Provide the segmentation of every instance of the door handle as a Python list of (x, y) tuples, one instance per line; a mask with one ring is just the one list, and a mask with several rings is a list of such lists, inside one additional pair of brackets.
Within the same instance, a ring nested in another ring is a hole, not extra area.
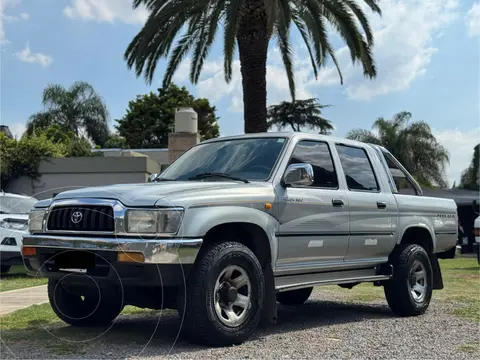
[(343, 207), (344, 205), (344, 204), (343, 200), (339, 199), (332, 199), (332, 205), (335, 207)]
[(385, 209), (387, 206), (386, 202), (381, 201), (377, 201), (377, 208), (381, 209)]

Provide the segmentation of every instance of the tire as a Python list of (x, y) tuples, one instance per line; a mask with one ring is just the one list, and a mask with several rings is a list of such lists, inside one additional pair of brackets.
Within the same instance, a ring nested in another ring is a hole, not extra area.
[(48, 284), (48, 296), (50, 304), (53, 310), (58, 317), (65, 322), (71, 325), (80, 327), (85, 326), (104, 326), (109, 324), (119, 315), (123, 308), (121, 295), (114, 291), (108, 292), (103, 290), (101, 294), (94, 295), (90, 294), (83, 296), (69, 292), (64, 287), (61, 281), (49, 279)]
[(11, 265), (1, 265), (0, 268), (0, 273), (3, 274), (8, 273), (10, 271), (11, 267)]
[[(385, 284), (384, 289), (386, 299), (391, 310), (398, 316), (415, 316), (423, 314), (427, 309), (431, 299), (433, 288), (433, 272), (430, 259), (424, 248), (418, 245), (403, 245), (393, 257), (392, 261), (393, 269), (393, 278)], [(413, 273), (418, 273), (419, 277), (416, 281)], [(423, 291), (421, 286), (416, 285), (423, 285)]]
[(279, 303), (283, 305), (287, 305), (291, 306), (300, 305), (306, 302), (313, 291), (313, 287), (307, 287), (309, 288), (304, 288), (296, 290), (289, 291), (277, 293), (276, 298)]
[[(265, 292), (265, 283), (261, 266), (253, 252), (245, 246), (236, 242), (226, 242), (210, 245), (200, 256), (191, 272), (187, 281), (186, 298), (180, 305), (179, 313), (184, 313), (183, 330), (193, 341), (208, 345), (223, 346), (242, 343), (255, 331), (261, 318)], [(233, 303), (239, 304), (243, 298), (243, 306), (238, 306)], [(247, 278), (247, 281), (238, 282), (238, 280)], [(224, 309), (229, 311), (229, 316)], [(248, 302), (245, 297), (249, 298)]]

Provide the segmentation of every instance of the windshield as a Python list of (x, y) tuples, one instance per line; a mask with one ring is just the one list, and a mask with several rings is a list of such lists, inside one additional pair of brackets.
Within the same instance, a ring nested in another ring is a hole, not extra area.
[(28, 197), (23, 198), (19, 197), (4, 196), (0, 196), (0, 213), (13, 214), (26, 214), (30, 212), (30, 211), (38, 200), (34, 198)]
[(268, 179), (283, 148), (287, 138), (271, 137), (267, 138), (245, 138), (207, 143), (196, 146), (189, 150), (170, 166), (159, 176), (160, 180), (187, 180), (197, 175), (205, 173), (222, 173), (245, 179), (261, 181)]

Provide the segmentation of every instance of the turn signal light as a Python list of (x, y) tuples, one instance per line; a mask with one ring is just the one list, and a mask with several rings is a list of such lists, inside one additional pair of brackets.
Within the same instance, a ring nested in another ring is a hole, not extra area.
[(36, 248), (34, 247), (22, 247), (21, 254), (22, 252), (22, 256), (36, 256)]
[(132, 262), (143, 263), (145, 260), (143, 253), (135, 252), (119, 252), (117, 256), (117, 261), (120, 262)]

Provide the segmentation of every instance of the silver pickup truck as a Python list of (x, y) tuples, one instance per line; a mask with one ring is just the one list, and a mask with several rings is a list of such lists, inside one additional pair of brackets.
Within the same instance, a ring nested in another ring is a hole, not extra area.
[(195, 341), (213, 345), (237, 344), (247, 339), (261, 321), (274, 322), (277, 315), (277, 302), (284, 305), (300, 305), (308, 299), (314, 286), (336, 284), (349, 289), (364, 281), (383, 287), (389, 306), (398, 316), (412, 316), (424, 313), (429, 305), (433, 290), (444, 288), (438, 258), (454, 258), (457, 235), (457, 207), (453, 200), (425, 197), (416, 181), (387, 150), (379, 146), (319, 135), (298, 133), (265, 133), (221, 138), (203, 142), (189, 150), (150, 183), (87, 188), (64, 192), (52, 199), (40, 201), (29, 216), (29, 235), (24, 236), (22, 254), (29, 274), (49, 277), (48, 292), (52, 308), (63, 321), (76, 326), (108, 326), (128, 304), (151, 309), (173, 308), (184, 318), (183, 330)]

